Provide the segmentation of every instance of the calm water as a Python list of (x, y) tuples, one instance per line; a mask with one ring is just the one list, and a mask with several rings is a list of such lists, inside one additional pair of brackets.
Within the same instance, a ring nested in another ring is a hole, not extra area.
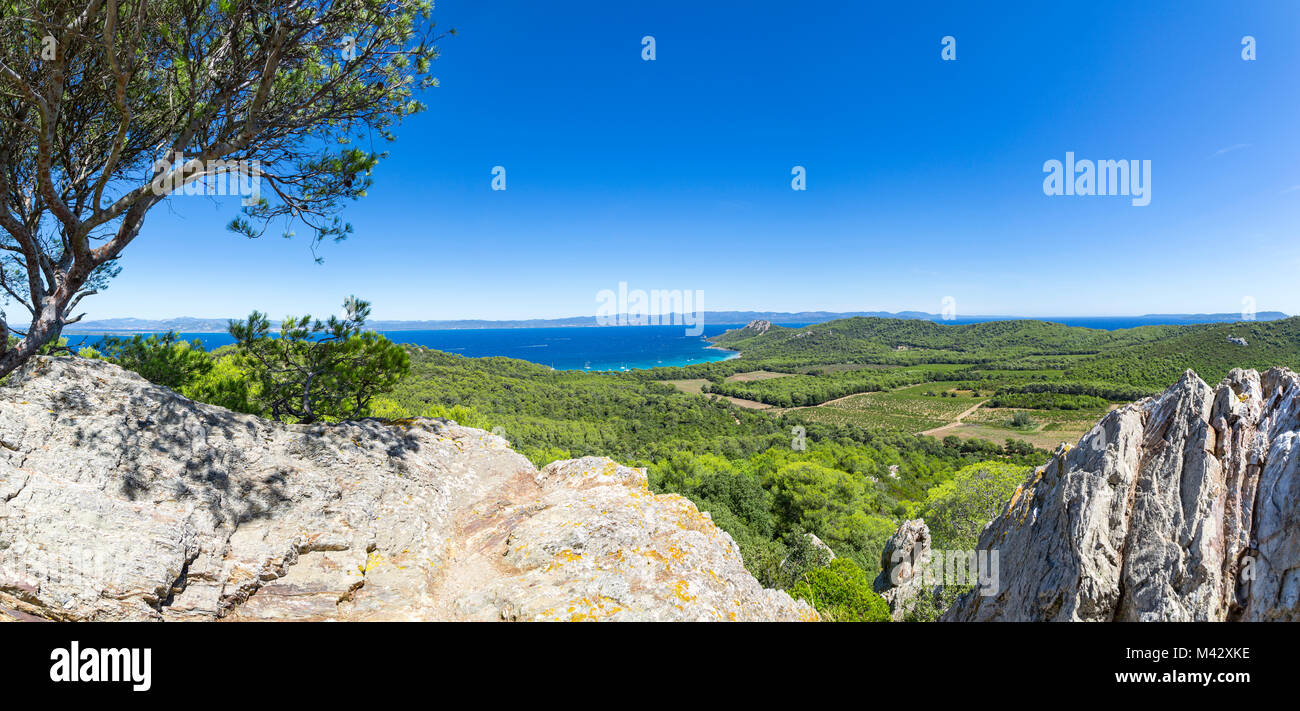
[[(383, 332), (390, 339), (471, 357), (502, 356), (530, 361), (557, 369), (622, 370), (675, 366), (724, 360), (734, 356), (731, 352), (708, 348), (702, 337), (716, 335), (745, 324), (718, 324), (704, 326), (702, 336), (686, 336), (684, 326), (639, 326), (467, 329)], [(1072, 326), (1111, 330), (1166, 323), (1188, 323), (1140, 317), (1067, 317), (1044, 319)], [(184, 340), (200, 339), (208, 350), (234, 343), (227, 333), (182, 333)], [(71, 344), (93, 344), (100, 337), (69, 334)], [(948, 323), (958, 324), (1002, 320), (997, 318), (958, 318)], [(781, 324), (794, 327), (806, 324)]]
[[(705, 325), (701, 336), (686, 336), (684, 326), (638, 326), (470, 329), (382, 332), (394, 342), (413, 344), (470, 357), (502, 356), (530, 361), (560, 370), (615, 370), (678, 366), (723, 360), (735, 356), (731, 352), (710, 348), (702, 339), (745, 324)], [(226, 333), (181, 333), (183, 340), (199, 339), (208, 350), (233, 343), (234, 339)], [(101, 337), (69, 334), (70, 342), (75, 345), (84, 337), (89, 346)]]

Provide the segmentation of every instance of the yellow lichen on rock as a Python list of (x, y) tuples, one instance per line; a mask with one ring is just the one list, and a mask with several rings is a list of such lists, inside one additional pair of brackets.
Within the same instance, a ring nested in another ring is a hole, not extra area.
[(365, 575), (386, 562), (386, 558), (377, 549), (369, 552), (366, 559), (362, 564), (358, 565), (358, 569), (361, 574)]
[(573, 562), (582, 560), (583, 555), (569, 549), (565, 549), (556, 554), (553, 559), (547, 567), (545, 571), (549, 572), (557, 567)]

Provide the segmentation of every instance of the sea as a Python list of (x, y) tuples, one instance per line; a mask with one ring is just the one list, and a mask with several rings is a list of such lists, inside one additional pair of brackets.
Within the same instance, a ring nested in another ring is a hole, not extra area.
[[(560, 370), (622, 371), (660, 367), (672, 367), (726, 360), (737, 356), (734, 352), (713, 348), (703, 339), (746, 324), (707, 324), (700, 335), (686, 335), (684, 326), (624, 326), (420, 330), (380, 332), (395, 342), (413, 344), (470, 357), (501, 356), (529, 361)], [(1176, 318), (1165, 320), (1144, 315), (1140, 317), (1069, 317), (1040, 319), (1072, 326), (1112, 330), (1159, 324), (1187, 325), (1189, 321)], [(226, 333), (184, 333), (180, 335), (186, 341), (199, 340), (209, 350), (233, 343), (234, 339)], [(102, 336), (69, 333), (70, 346), (93, 345)], [(958, 324), (1005, 320), (1012, 317), (959, 318), (944, 322)], [(807, 323), (781, 323), (788, 327), (802, 327)]]
[[(383, 335), (395, 342), (417, 345), (469, 357), (501, 356), (529, 361), (559, 370), (620, 371), (680, 366), (724, 360), (735, 357), (735, 352), (710, 347), (703, 339), (746, 324), (718, 324), (705, 326), (699, 335), (685, 335), (686, 326), (621, 326), (381, 331)], [(187, 341), (200, 340), (208, 351), (235, 342), (228, 333), (181, 333), (181, 338)], [(71, 346), (92, 345), (103, 337), (98, 335), (67, 334)]]

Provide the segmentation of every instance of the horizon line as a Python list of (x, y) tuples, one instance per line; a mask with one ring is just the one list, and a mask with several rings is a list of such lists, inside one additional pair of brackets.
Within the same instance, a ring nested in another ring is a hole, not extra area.
[[(603, 318), (624, 316), (629, 317), (661, 319), (696, 315), (727, 314), (767, 316), (753, 320), (769, 320), (773, 317), (795, 317), (815, 314), (848, 318), (887, 318), (908, 315), (904, 320), (928, 320), (953, 321), (976, 318), (985, 319), (1030, 320), (1144, 318), (1176, 317), (1180, 318), (1241, 316), (1240, 321), (1255, 321), (1241, 312), (1152, 312), (1140, 314), (1063, 314), (1041, 315), (1001, 314), (958, 314), (947, 317), (940, 313), (908, 310), (892, 312), (888, 311), (771, 311), (749, 310), (717, 310), (685, 314), (678, 312), (667, 314), (646, 314), (639, 312), (621, 312), (617, 314), (521, 318), (476, 318), (370, 319), (367, 323), (503, 323), (596, 320)], [(242, 321), (238, 318), (182, 316), (155, 318), (124, 316), (91, 319), (84, 323), (70, 324), (63, 329), (69, 332), (76, 332), (79, 326), (91, 326), (96, 323), (116, 321), (166, 322), (183, 320), (206, 321)], [(1253, 315), (1257, 317), (1263, 315), (1290, 318), (1286, 312), (1270, 310), (1256, 310)], [(608, 324), (592, 323), (597, 326), (650, 325), (655, 324)]]

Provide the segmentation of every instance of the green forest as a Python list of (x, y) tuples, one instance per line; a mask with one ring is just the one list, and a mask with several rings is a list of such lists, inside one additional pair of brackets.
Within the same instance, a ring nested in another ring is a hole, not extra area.
[[(300, 396), (302, 373), (328, 373), (339, 392), (308, 393), (317, 419), (437, 417), (496, 432), (536, 464), (596, 454), (647, 469), (653, 491), (688, 497), (736, 540), (747, 568), (763, 583), (811, 601), (828, 620), (888, 620), (883, 600), (872, 589), (885, 541), (903, 520), (920, 516), (930, 524), (936, 547), (972, 548), (982, 526), (997, 514), (1010, 494), (1050, 453), (1018, 437), (1029, 432), (1043, 441), (1075, 439), (1109, 408), (1158, 392), (1191, 367), (1213, 382), (1233, 367), (1300, 366), (1300, 320), (1198, 326), (1153, 326), (1108, 332), (1034, 321), (1014, 321), (958, 326), (891, 319), (849, 319), (796, 329), (737, 329), (712, 340), (740, 352), (740, 358), (698, 365), (627, 372), (560, 371), (508, 357), (469, 358), (416, 346), (397, 346), (363, 328), (364, 313), (356, 319), (323, 323), (302, 319), (273, 339), (258, 314), (238, 326), (240, 343), (210, 353), (170, 336), (107, 341), (81, 355), (108, 359), (195, 399), (277, 419), (302, 422), (303, 414), (278, 407), (287, 393)], [(918, 428), (948, 422), (944, 436), (919, 435)], [(937, 608), (910, 611), (906, 619), (931, 619)], [(674, 383), (702, 380), (698, 392), (685, 392)], [(813, 535), (831, 548), (834, 561), (810, 543)], [(1226, 341), (1229, 335), (1248, 339), (1247, 347)]]

